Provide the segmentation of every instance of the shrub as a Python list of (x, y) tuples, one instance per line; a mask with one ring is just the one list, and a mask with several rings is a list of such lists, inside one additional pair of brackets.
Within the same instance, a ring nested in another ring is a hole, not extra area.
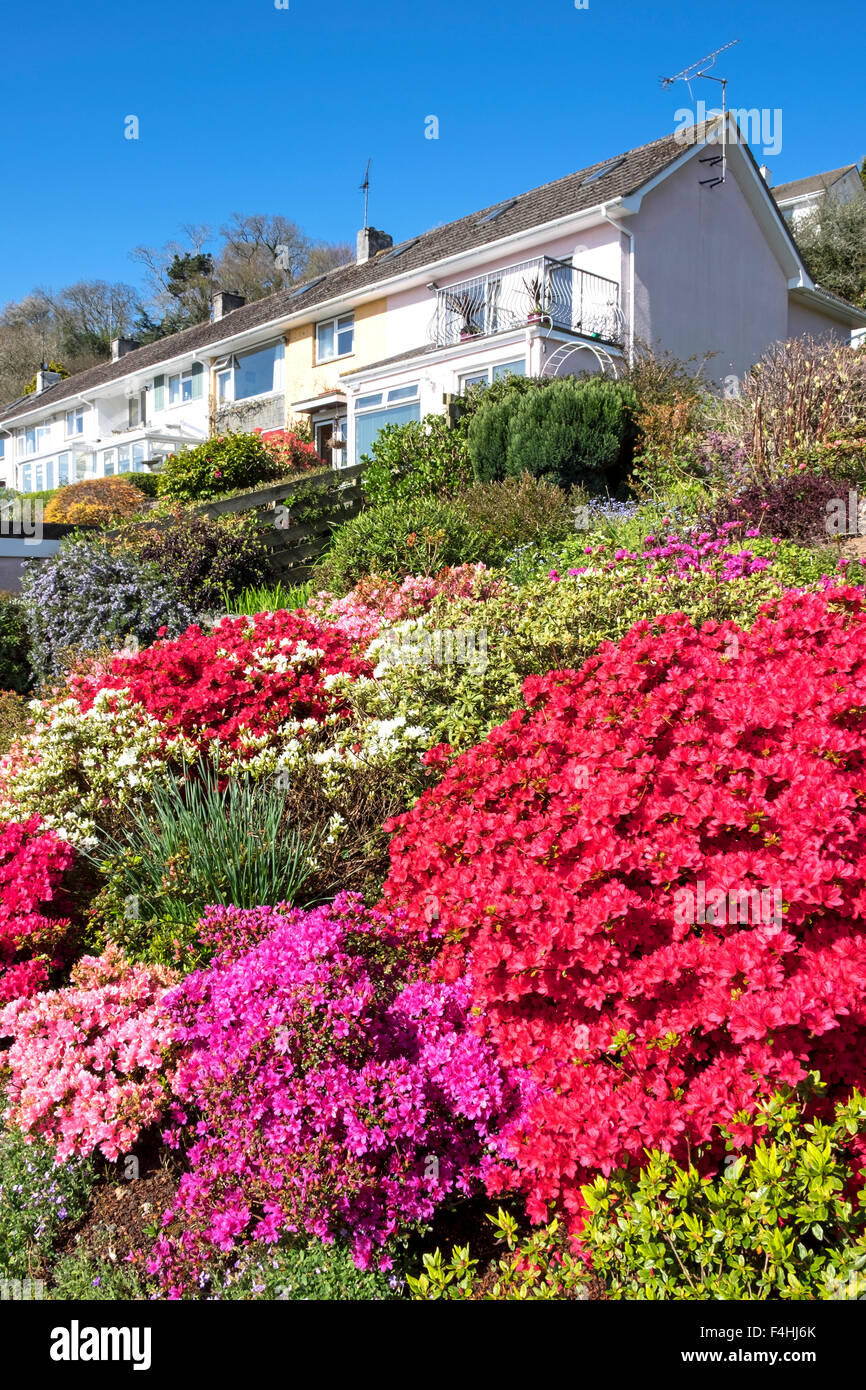
[(407, 961), (398, 956), (396, 923), (344, 894), (330, 907), (285, 914), (262, 908), (252, 913), (223, 913), (218, 929), (226, 950), (208, 972), (190, 975), (166, 1002), (184, 1054), (171, 1083), (191, 1120), (190, 1172), (182, 1176), (177, 1201), (149, 1266), (173, 1298), (201, 1276), (215, 1250), (227, 1252), (289, 1233), (322, 1239), (347, 1238), (356, 1264), (386, 1267), (402, 1228), (427, 1219), (438, 1203), (473, 1186), (488, 1137), (507, 1109), (511, 1094), (484, 1041), (468, 1026), (466, 984), (407, 983)]
[[(827, 1120), (808, 1120), (810, 1088), (800, 1088), (801, 1096), (776, 1094), (745, 1119), (755, 1141), (746, 1152), (729, 1154), (724, 1171), (710, 1177), (693, 1164), (681, 1167), (670, 1153), (653, 1151), (643, 1171), (598, 1178), (583, 1190), (590, 1215), (581, 1239), (612, 1299), (744, 1300), (861, 1298), (866, 1290), (866, 1212), (851, 1190), (850, 1172), (863, 1161), (866, 1130), (866, 1097), (856, 1093)], [(739, 1140), (735, 1128), (720, 1130), (731, 1151)]]
[(123, 692), (159, 724), (166, 751), (179, 739), (182, 750), (206, 750), (216, 742), (229, 758), (251, 759), (292, 720), (320, 722), (327, 714), (345, 711), (345, 700), (330, 693), (328, 677), (340, 673), (356, 678), (370, 672), (369, 664), (351, 654), (350, 643), (340, 632), (291, 611), (246, 618), (225, 618), (208, 633), (194, 625), (175, 640), (162, 640), (134, 655), (113, 657), (107, 670), (93, 677), (71, 677), (70, 688), (86, 712), (100, 692)]
[(30, 664), (30, 645), (25, 608), (19, 598), (7, 593), (0, 593), (0, 689), (16, 692), (22, 694), (29, 690), (34, 680)]
[(134, 472), (124, 472), (117, 475), (118, 478), (134, 486), (148, 498), (155, 499), (158, 494), (158, 475), (154, 473)]
[(414, 930), (446, 939), (442, 968), (450, 978), (471, 964), (474, 1005), (483, 1010), (503, 1065), (522, 1065), (543, 1090), (503, 1141), (504, 1163), (490, 1178), (490, 1190), (518, 1181), (535, 1221), (554, 1203), (578, 1229), (584, 1207), (580, 1186), (600, 1173), (640, 1166), (645, 1147), (665, 1148), (680, 1162), (691, 1145), (719, 1149), (718, 1125), (738, 1110), (753, 1112), (762, 1097), (819, 1069), (834, 1102), (862, 1083), (866, 1008), (866, 941), (860, 909), (863, 887), (859, 869), (866, 830), (858, 789), (863, 779), (862, 687), (866, 681), (866, 616), (859, 593), (844, 588), (820, 594), (789, 593), (763, 609), (749, 633), (727, 623), (695, 630), (682, 613), (638, 623), (618, 645), (606, 645), (578, 671), (557, 671), (525, 682), (527, 707), (462, 756), (397, 824), (385, 903), (405, 907)]
[(744, 380), (741, 394), (725, 402), (723, 414), (724, 433), (742, 447), (750, 459), (752, 481), (767, 481), (786, 469), (786, 457), (793, 451), (819, 446), (862, 421), (866, 415), (866, 356), (839, 342), (805, 336), (772, 346)]
[(390, 425), (381, 430), (371, 449), (371, 455), (361, 457), (366, 466), (362, 479), (364, 492), (371, 503), (377, 505), (408, 497), (450, 496), (471, 480), (472, 472), (469, 462), (465, 424), (452, 424), (448, 415), (430, 414), (421, 421), (414, 421), (401, 425)]
[(109, 1161), (130, 1150), (143, 1130), (162, 1118), (168, 1106), (162, 1078), (173, 1037), (160, 1001), (173, 976), (160, 966), (129, 965), (119, 947), (109, 946), (101, 958), (84, 956), (73, 968), (69, 987), (7, 1004), (0, 1012), (0, 1035), (14, 1038), (3, 1059), (9, 1070), (7, 1120), (29, 1135), (53, 1142), (59, 1160), (101, 1152)]
[(432, 575), (445, 566), (473, 563), (483, 559), (483, 542), (445, 499), (417, 497), (397, 500), (362, 512), (340, 527), (334, 536), (329, 549), (314, 570), (313, 583), (343, 595), (365, 576), (374, 575), (397, 578), (407, 575)]
[(85, 710), (74, 697), (35, 707), (33, 726), (0, 762), (0, 808), (18, 818), (39, 814), (47, 828), (54, 829), (73, 844), (85, 846), (96, 843), (96, 830), (120, 821), (150, 786), (165, 762), (160, 724), (120, 691), (97, 692)]
[(594, 491), (614, 490), (625, 477), (629, 467), (636, 433), (637, 398), (632, 388), (598, 377), (578, 378), (554, 378), (546, 390), (525, 394), (508, 424), (507, 472), (513, 476), (525, 471), (548, 478), (563, 488), (579, 485)]
[(0, 1129), (0, 1279), (44, 1278), (54, 1247), (64, 1230), (71, 1228), (84, 1213), (93, 1182), (92, 1166), (86, 1161), (76, 1160), (58, 1166), (53, 1148), (47, 1144), (29, 1142), (16, 1130)]
[(263, 583), (269, 572), (269, 558), (257, 526), (247, 518), (232, 516), (214, 520), (177, 513), (160, 527), (146, 527), (125, 532), (123, 542), (143, 561), (153, 564), (168, 577), (194, 610), (200, 612), (223, 607), (224, 593), (235, 593), (246, 586)]
[(847, 522), (849, 484), (840, 479), (809, 473), (799, 473), (788, 477), (778, 479), (763, 486), (753, 485), (740, 489), (735, 497), (726, 499), (713, 510), (709, 524), (716, 527), (733, 521), (751, 534), (760, 531), (767, 535), (783, 537), (809, 544), (828, 544), (833, 535), (832, 526), (841, 505), (845, 510)]
[(6, 752), (13, 743), (26, 731), (28, 721), (27, 703), (21, 695), (11, 690), (0, 690), (0, 755)]
[(295, 471), (303, 463), (305, 467), (314, 466), (318, 459), (313, 448), (287, 433), (285, 439), (271, 445), (262, 438), (260, 431), (222, 435), (171, 456), (158, 476), (158, 496), (177, 502), (187, 502), (205, 499), (273, 481)]
[(501, 481), (506, 477), (509, 440), (509, 426), (523, 399), (547, 388), (553, 379), (509, 376), (503, 380), (472, 389), (461, 403), (462, 412), (461, 421), (467, 430), (467, 445), (475, 479), (479, 482)]
[(571, 1251), (565, 1228), (555, 1219), (543, 1228), (521, 1239), (515, 1219), (500, 1207), (496, 1217), (487, 1217), (496, 1232), (497, 1241), (506, 1247), (499, 1259), (482, 1269), (478, 1259), (471, 1256), (469, 1246), (453, 1248), (450, 1259), (446, 1261), (439, 1250), (423, 1256), (423, 1271), (416, 1276), (407, 1275), (407, 1284), (414, 1300), (557, 1300), (586, 1298), (588, 1281), (586, 1269)]
[(61, 523), (100, 526), (110, 526), (134, 516), (142, 510), (142, 491), (120, 476), (80, 481), (63, 487), (47, 503), (43, 516), (45, 523)]
[(129, 634), (144, 644), (153, 641), (161, 627), (177, 634), (193, 620), (193, 611), (158, 570), (128, 554), (116, 553), (103, 543), (82, 537), (69, 537), (63, 540), (57, 553), (48, 560), (28, 562), (22, 585), (22, 601), (31, 642), (31, 661), (36, 677), (44, 683), (63, 674), (75, 653), (102, 651), (106, 645), (120, 646)]
[(122, 944), (132, 956), (169, 964), (183, 963), (183, 945), (189, 952), (194, 935), (190, 930), (208, 905), (224, 904), (246, 909), (270, 902), (294, 903), (312, 870), (312, 853), (296, 831), (286, 825), (285, 792), (275, 781), (252, 782), (242, 773), (222, 787), (217, 759), (185, 779), (170, 773), (151, 787), (146, 806), (133, 811), (130, 824), (119, 834), (106, 834), (93, 857), (111, 883), (97, 907), (107, 912), (109, 936)]
[(453, 501), (454, 510), (466, 524), (481, 539), (485, 564), (492, 566), (502, 564), (515, 546), (533, 541), (545, 544), (557, 544), (574, 532), (575, 508), (579, 499), (569, 500), (563, 490), (543, 478), (536, 478), (527, 473), (498, 482), (476, 485), (460, 493)]
[(75, 858), (73, 847), (43, 828), (39, 817), (35, 816), (21, 823), (9, 822), (0, 827), (0, 1003), (33, 994), (48, 983), (50, 971), (62, 963), (70, 931), (71, 900), (64, 886), (64, 880)]
[(296, 430), (280, 429), (262, 432), (257, 429), (254, 433), (262, 433), (262, 440), (266, 450), (272, 457), (278, 470), (278, 476), (282, 477), (325, 467), (324, 461), (317, 455), (313, 443)]

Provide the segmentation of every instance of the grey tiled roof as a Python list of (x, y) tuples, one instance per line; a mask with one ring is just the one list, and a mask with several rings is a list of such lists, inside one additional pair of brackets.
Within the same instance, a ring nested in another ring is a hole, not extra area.
[[(105, 362), (63, 380), (39, 394), (39, 405), (52, 406), (137, 371), (153, 368), (181, 354), (203, 350), (232, 336), (307, 309), (322, 306), (344, 295), (365, 291), (395, 275), (415, 270), (495, 241), (634, 192), (684, 153), (682, 139), (670, 134), (617, 156), (609, 156), (579, 171), (516, 196), (508, 207), (492, 221), (480, 223), (486, 213), (501, 205), (502, 201), (401, 243), (406, 249), (403, 255), (386, 258), (387, 251), (362, 264), (351, 263), (331, 270), (323, 279), (312, 281), (309, 290), (298, 295), (297, 286), (263, 298), (230, 312), (216, 322), (203, 323), (130, 352), (116, 362)], [(0, 411), (0, 424), (33, 410), (36, 398), (29, 396)], [(601, 178), (586, 185), (586, 178), (615, 161), (622, 161)]]
[(825, 191), (850, 170), (857, 172), (857, 165), (850, 164), (834, 170), (806, 177), (779, 185), (771, 190), (777, 202), (806, 195), (810, 193)]

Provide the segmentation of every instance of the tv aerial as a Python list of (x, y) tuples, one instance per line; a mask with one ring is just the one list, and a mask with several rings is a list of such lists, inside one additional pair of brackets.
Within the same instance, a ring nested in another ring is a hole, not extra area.
[(661, 77), (661, 85), (665, 91), (679, 81), (685, 82), (692, 97), (692, 82), (704, 78), (720, 83), (722, 90), (721, 133), (721, 153), (717, 155), (700, 157), (700, 162), (713, 166), (721, 166), (721, 173), (699, 182), (715, 188), (725, 182), (727, 161), (727, 119), (726, 90), (728, 79), (716, 76), (711, 71), (719, 55), (739, 43), (739, 39), (733, 39), (703, 58), (670, 77)]
[(360, 191), (364, 192), (364, 229), (366, 230), (368, 226), (368, 210), (370, 183), (370, 177), (371, 159), (368, 159), (363, 183), (360, 186)]

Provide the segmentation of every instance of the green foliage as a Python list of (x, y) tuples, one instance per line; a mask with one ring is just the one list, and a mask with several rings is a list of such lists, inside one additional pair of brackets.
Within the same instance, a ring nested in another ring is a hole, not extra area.
[(310, 1300), (369, 1301), (392, 1300), (401, 1296), (402, 1279), (373, 1269), (359, 1270), (347, 1249), (339, 1243), (325, 1244), (316, 1238), (304, 1243), (283, 1241), (273, 1245), (247, 1248), (216, 1281), (209, 1296), (228, 1301), (299, 1301)]
[(309, 583), (296, 586), (287, 586), (280, 582), (270, 585), (247, 586), (234, 595), (224, 594), (226, 612), (247, 616), (252, 616), (260, 613), (299, 609), (305, 606), (314, 591), (313, 586)]
[(33, 675), (30, 664), (30, 639), (26, 619), (26, 608), (15, 596), (6, 592), (0, 592), (0, 689), (24, 694), (29, 690), (33, 682)]
[(316, 589), (326, 588), (337, 595), (345, 593), (366, 575), (394, 576), (433, 574), (445, 566), (475, 562), (484, 558), (483, 541), (443, 498), (405, 498), (363, 511), (340, 527), (323, 558), (318, 562), (312, 581)]
[(282, 469), (263, 442), (260, 434), (254, 432), (221, 435), (190, 449), (183, 450), (170, 457), (157, 477), (158, 497), (180, 502), (201, 500), (275, 480), (282, 475)]
[(55, 1166), (53, 1147), (38, 1142), (29, 1144), (17, 1130), (0, 1128), (0, 1278), (17, 1279), (43, 1277), (53, 1249), (65, 1226), (70, 1226), (84, 1213), (94, 1179), (91, 1162), (78, 1160)]
[(0, 690), (0, 755), (6, 752), (10, 747), (26, 729), (28, 718), (27, 702), (20, 694), (9, 690)]
[(100, 951), (109, 938), (120, 943), (131, 957), (169, 965), (199, 963), (195, 925), (207, 905), (222, 904), (246, 908), (295, 900), (313, 870), (312, 846), (286, 825), (285, 794), (277, 780), (254, 781), (248, 772), (225, 777), (216, 758), (194, 774), (186, 767), (182, 777), (170, 771), (152, 786), (147, 803), (130, 812), (130, 823), (113, 835), (105, 834), (90, 857), (107, 880), (91, 911), (92, 931)]
[(173, 514), (158, 526), (130, 526), (123, 531), (122, 543), (143, 561), (154, 565), (165, 574), (196, 611), (205, 611), (221, 607), (223, 594), (237, 591), (248, 585), (263, 582), (269, 573), (270, 558), (263, 541), (263, 531), (251, 517), (234, 514), (211, 519), (186, 513), (177, 507)]
[(59, 1260), (51, 1272), (51, 1285), (48, 1295), (49, 1299), (60, 1301), (114, 1301), (123, 1302), (147, 1300), (150, 1296), (150, 1291), (138, 1272), (127, 1263), (117, 1263), (105, 1258), (96, 1258), (82, 1250), (77, 1250)]
[(574, 508), (583, 500), (577, 495), (567, 496), (563, 490), (546, 479), (537, 479), (528, 473), (498, 482), (478, 483), (459, 494), (451, 504), (454, 511), (480, 539), (484, 563), (493, 568), (501, 565), (515, 546), (533, 542), (545, 545), (557, 545), (573, 534), (575, 522)]
[(423, 1256), (423, 1272), (416, 1276), (406, 1275), (411, 1296), (415, 1301), (450, 1300), (495, 1301), (506, 1300), (564, 1300), (585, 1298), (588, 1279), (586, 1269), (570, 1250), (564, 1229), (557, 1220), (521, 1239), (515, 1218), (500, 1208), (497, 1215), (487, 1218), (494, 1228), (497, 1240), (506, 1247), (504, 1253), (485, 1269), (471, 1255), (469, 1246), (452, 1248), (450, 1259), (445, 1260), (440, 1250)]
[(148, 497), (155, 498), (158, 493), (158, 475), (153, 473), (135, 472), (122, 472), (116, 476), (136, 487)]
[(524, 398), (531, 397), (550, 386), (552, 379), (509, 376), (502, 380), (470, 389), (462, 403), (461, 420), (466, 424), (469, 455), (475, 478), (478, 482), (501, 481), (506, 476), (510, 423)]
[(733, 1130), (722, 1129), (730, 1156), (723, 1173), (707, 1178), (696, 1166), (680, 1167), (668, 1153), (654, 1151), (640, 1174), (617, 1173), (582, 1189), (591, 1214), (582, 1238), (613, 1299), (727, 1300), (860, 1298), (866, 1291), (866, 1214), (846, 1190), (852, 1172), (852, 1137), (866, 1133), (866, 1096), (855, 1093), (847, 1104), (837, 1106), (833, 1120), (807, 1119), (811, 1088), (807, 1084), (797, 1093), (778, 1094), (767, 1102), (754, 1123), (745, 1114), (733, 1120), (755, 1125), (759, 1137), (750, 1151), (735, 1153)]
[[(555, 582), (548, 577), (549, 564), (537, 570), (519, 587), (510, 583), (493, 597), (479, 601), (436, 599), (423, 622), (425, 629), (476, 633), (476, 652), (484, 635), (485, 659), (451, 664), (426, 660), (420, 641), (404, 649), (400, 661), (386, 669), (377, 683), (378, 717), (390, 719), (400, 715), (427, 730), (430, 746), (442, 740), (461, 751), (475, 744), (521, 705), (524, 678), (551, 670), (578, 668), (605, 640), (617, 641), (639, 620), (653, 621), (659, 614), (682, 611), (696, 624), (730, 619), (748, 628), (762, 604), (781, 594), (784, 588), (814, 581), (831, 569), (824, 555), (785, 543), (774, 548), (768, 541), (750, 542), (755, 552), (773, 555), (768, 570), (739, 578), (720, 580), (716, 573), (647, 573), (632, 562), (608, 571), (603, 557), (593, 558), (592, 572)], [(586, 563), (584, 534), (559, 552), (574, 551), (574, 568)]]
[(387, 426), (380, 432), (372, 447), (370, 456), (364, 455), (361, 461), (367, 465), (362, 480), (363, 490), (371, 504), (378, 505), (401, 498), (423, 496), (450, 496), (471, 481), (472, 473), (468, 456), (466, 425), (462, 422), (452, 425), (447, 414), (430, 414), (423, 420)]
[(866, 199), (844, 203), (829, 195), (822, 200), (820, 207), (801, 220), (796, 227), (796, 240), (812, 275), (819, 284), (860, 307), (866, 306)]
[(637, 396), (632, 388), (600, 377), (578, 378), (553, 379), (546, 390), (524, 395), (508, 424), (506, 471), (513, 475), (526, 471), (547, 478), (565, 488), (578, 484), (596, 492), (619, 486), (629, 468), (636, 432)]

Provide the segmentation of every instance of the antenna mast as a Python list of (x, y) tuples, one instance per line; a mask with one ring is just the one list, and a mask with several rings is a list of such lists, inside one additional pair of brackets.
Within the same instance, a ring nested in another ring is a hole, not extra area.
[(368, 158), (364, 181), (359, 189), (364, 192), (364, 230), (368, 229), (368, 207), (370, 183), (370, 177), (371, 159)]
[(725, 182), (727, 162), (727, 120), (726, 89), (728, 80), (714, 75), (708, 70), (715, 66), (717, 56), (740, 42), (738, 38), (727, 43), (700, 60), (672, 76), (661, 79), (661, 85), (665, 91), (678, 81), (685, 81), (692, 96), (691, 83), (697, 79), (704, 78), (718, 82), (722, 89), (722, 138), (720, 155), (701, 157), (700, 162), (716, 166), (721, 164), (721, 174), (699, 181), (712, 187), (716, 187)]

